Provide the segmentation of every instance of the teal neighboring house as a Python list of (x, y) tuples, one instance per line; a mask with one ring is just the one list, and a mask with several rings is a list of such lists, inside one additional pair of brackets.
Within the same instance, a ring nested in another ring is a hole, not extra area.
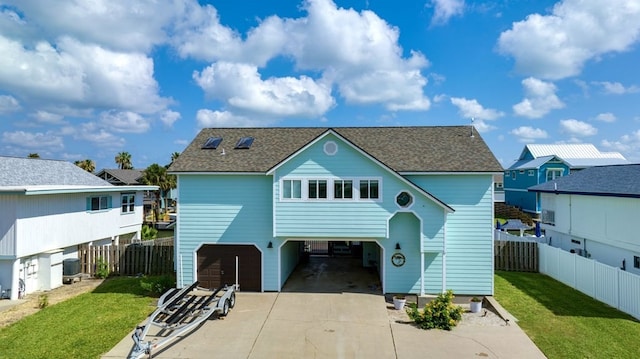
[(323, 241), (345, 243), (358, 246), (363, 266), (375, 268), (379, 273), (383, 293), (439, 293), (449, 289), (459, 294), (493, 295), (493, 206), (494, 176), (502, 173), (503, 169), (482, 138), (467, 126), (439, 127), (285, 128), (204, 128), (168, 170), (178, 178), (177, 200), (176, 255), (178, 287), (188, 285), (197, 280), (204, 286), (213, 288), (238, 281), (243, 291), (280, 291), (289, 276), (304, 256), (305, 241)]
[(548, 182), (586, 168), (594, 166), (629, 164), (625, 157), (617, 152), (600, 152), (593, 144), (529, 144), (524, 147), (519, 157), (504, 173), (504, 182), (505, 204), (520, 208), (538, 218), (541, 213), (540, 203), (535, 193), (527, 191), (529, 187)]

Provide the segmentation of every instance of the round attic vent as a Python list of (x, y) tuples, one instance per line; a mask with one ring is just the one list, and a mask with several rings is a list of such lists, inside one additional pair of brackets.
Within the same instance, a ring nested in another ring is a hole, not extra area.
[(324, 145), (324, 151), (326, 155), (332, 156), (336, 154), (338, 150), (338, 148), (337, 144), (333, 141), (327, 141)]

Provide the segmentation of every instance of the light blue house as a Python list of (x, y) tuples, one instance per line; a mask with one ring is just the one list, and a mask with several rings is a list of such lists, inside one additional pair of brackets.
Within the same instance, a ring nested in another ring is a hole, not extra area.
[(535, 193), (527, 191), (529, 187), (541, 184), (583, 169), (594, 166), (621, 164), (629, 163), (619, 152), (600, 152), (593, 144), (527, 144), (523, 150), (518, 160), (505, 170), (503, 184), (505, 196), (505, 203), (519, 208), (539, 218), (541, 211), (539, 201)]
[(176, 228), (176, 256), (178, 287), (198, 281), (204, 286), (215, 287), (237, 281), (245, 291), (279, 291), (302, 258), (305, 241), (321, 241), (359, 243), (362, 249), (362, 265), (377, 268), (384, 293), (438, 293), (450, 288), (460, 294), (493, 294), (493, 176), (502, 173), (502, 168), (480, 136), (471, 136), (468, 126), (445, 127), (311, 128), (223, 128), (203, 129), (168, 170), (178, 177), (178, 216)]

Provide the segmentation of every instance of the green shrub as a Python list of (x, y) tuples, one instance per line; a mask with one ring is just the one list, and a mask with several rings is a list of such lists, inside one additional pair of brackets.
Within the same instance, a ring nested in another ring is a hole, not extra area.
[(143, 225), (141, 229), (141, 234), (142, 240), (149, 240), (156, 239), (158, 235), (158, 230), (155, 228), (150, 226), (144, 225)]
[(454, 296), (452, 291), (449, 290), (445, 293), (439, 294), (437, 298), (425, 305), (425, 307), (422, 311), (417, 308), (417, 305), (413, 304), (407, 309), (407, 313), (412, 320), (422, 329), (438, 329), (451, 330), (462, 319), (463, 308), (452, 303)]
[(159, 296), (169, 289), (171, 288), (175, 288), (176, 284), (175, 276), (169, 275), (164, 275), (158, 276), (145, 277), (141, 279), (140, 284), (143, 290), (151, 294)]
[(102, 257), (98, 257), (96, 263), (96, 268), (94, 276), (97, 278), (104, 278), (108, 277), (110, 273), (109, 270), (108, 264)]
[(46, 294), (41, 294), (38, 298), (38, 307), (41, 309), (47, 308), (49, 304), (48, 295)]

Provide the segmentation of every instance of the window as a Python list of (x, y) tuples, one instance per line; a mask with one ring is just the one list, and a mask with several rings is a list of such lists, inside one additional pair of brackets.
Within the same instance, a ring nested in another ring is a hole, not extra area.
[(555, 212), (550, 210), (544, 210), (543, 208), (542, 212), (542, 216), (541, 217), (542, 223), (553, 225), (555, 225)]
[(528, 170), (528, 176), (534, 176), (535, 172), (534, 170)]
[(283, 198), (288, 199), (302, 199), (302, 193), (301, 189), (302, 185), (302, 180), (283, 180)]
[(503, 183), (501, 182), (497, 182), (496, 184), (496, 188), (499, 189), (503, 189)]
[(334, 180), (334, 198), (339, 199), (352, 199), (353, 195), (352, 180)]
[(308, 199), (327, 199), (327, 180), (309, 180), (308, 185)]
[(563, 172), (563, 170), (561, 169), (547, 169), (546, 175), (546, 179), (547, 181), (551, 181), (562, 176)]
[(110, 208), (111, 204), (111, 197), (109, 196), (95, 196), (93, 197), (88, 197), (87, 200), (87, 210), (92, 211), (106, 210), (106, 209)]
[(135, 212), (135, 195), (133, 194), (123, 194), (121, 198), (121, 212), (124, 213), (131, 213)]
[(634, 268), (640, 268), (640, 257), (638, 256), (634, 256)]
[(325, 154), (332, 156), (336, 154), (338, 150), (338, 148), (337, 144), (333, 141), (327, 141), (324, 145), (323, 149), (324, 149)]
[(516, 178), (516, 171), (511, 171), (511, 177), (514, 181)]
[(205, 143), (201, 148), (204, 149), (217, 149), (218, 145), (219, 146), (223, 139), (220, 137), (209, 137)]
[(235, 149), (249, 149), (251, 146), (254, 140), (254, 138), (249, 136), (250, 137), (244, 137), (240, 138), (236, 144)]
[(360, 180), (359, 186), (360, 192), (360, 199), (379, 199), (379, 193), (378, 180)]
[(408, 207), (412, 204), (413, 200), (413, 199), (412, 195), (407, 192), (404, 191), (402, 192), (396, 196), (396, 202), (400, 207), (404, 208)]
[(520, 174), (524, 174), (524, 170), (522, 169), (520, 170), (519, 171)]

